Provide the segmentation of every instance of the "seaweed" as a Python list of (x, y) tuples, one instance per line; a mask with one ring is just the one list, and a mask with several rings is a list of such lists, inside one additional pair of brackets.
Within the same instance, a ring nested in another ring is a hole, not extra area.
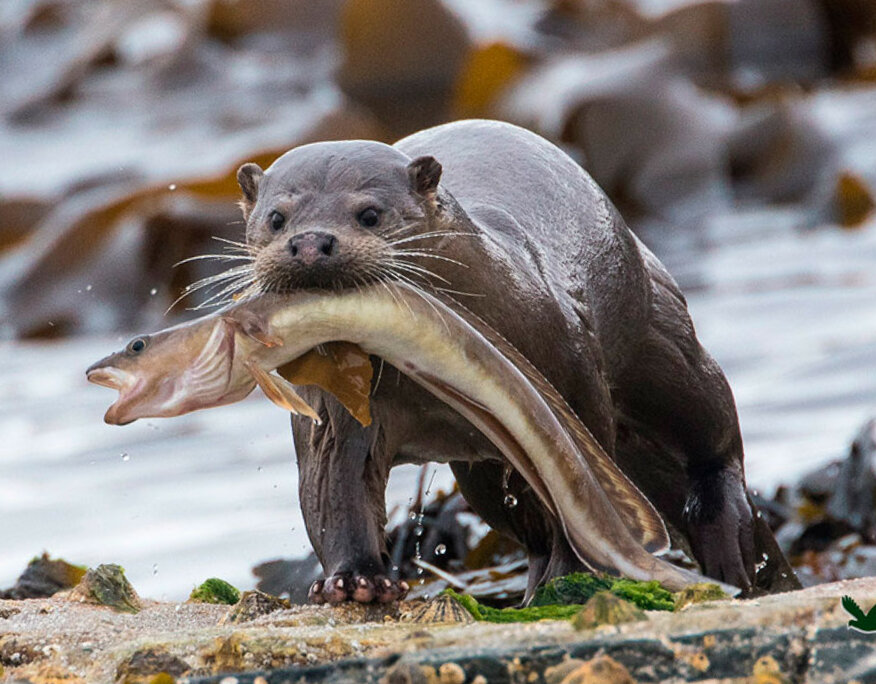
[(583, 604), (599, 591), (609, 591), (619, 597), (629, 601), (641, 609), (670, 611), (674, 609), (673, 595), (655, 580), (648, 582), (588, 573), (572, 573), (572, 574), (551, 580), (545, 586), (538, 589), (532, 602), (533, 606), (564, 604)]
[(472, 596), (459, 594), (449, 588), (441, 592), (455, 598), (478, 621), (498, 623), (534, 622), (547, 619), (558, 620), (568, 620), (580, 610), (581, 605), (549, 605), (531, 606), (524, 608), (495, 608), (481, 604)]
[(656, 581), (645, 582), (588, 573), (574, 573), (552, 580), (538, 590), (531, 604), (524, 608), (495, 608), (481, 604), (471, 596), (459, 594), (451, 589), (443, 591), (454, 598), (469, 611), (476, 620), (496, 623), (533, 622), (546, 619), (561, 620), (570, 619), (580, 611), (582, 605), (599, 592), (607, 591), (643, 610), (673, 611), (675, 606), (673, 595)]
[(235, 605), (240, 599), (240, 591), (228, 582), (218, 578), (209, 578), (200, 585), (193, 589), (189, 597), (190, 601), (198, 603), (205, 603)]

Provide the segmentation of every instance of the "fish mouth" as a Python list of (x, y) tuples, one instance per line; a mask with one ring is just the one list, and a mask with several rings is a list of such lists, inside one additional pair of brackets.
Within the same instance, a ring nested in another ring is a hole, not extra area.
[(121, 390), (129, 383), (129, 374), (117, 368), (111, 367), (99, 367), (97, 368), (90, 368), (86, 373), (86, 377), (89, 382), (112, 389)]
[(91, 383), (119, 391), (119, 397), (107, 410), (104, 417), (105, 423), (113, 425), (125, 425), (133, 422), (137, 418), (125, 415), (125, 409), (135, 394), (137, 384), (135, 376), (118, 368), (110, 366), (88, 368), (86, 372), (86, 378)]

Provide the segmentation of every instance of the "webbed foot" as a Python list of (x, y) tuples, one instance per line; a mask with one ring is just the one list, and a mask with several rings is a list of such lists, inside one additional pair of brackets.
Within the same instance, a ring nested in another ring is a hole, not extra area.
[(751, 591), (755, 577), (755, 554), (752, 513), (741, 478), (728, 470), (722, 470), (692, 480), (690, 495), (684, 509), (693, 550), (706, 575), (732, 585), (742, 588), (743, 592)]
[(322, 580), (318, 580), (312, 584), (309, 593), (309, 599), (312, 603), (319, 604), (325, 603), (336, 604), (348, 601), (363, 603), (387, 603), (404, 598), (410, 588), (407, 582), (403, 580), (392, 580), (382, 575), (369, 576), (350, 573), (338, 573), (330, 577)]

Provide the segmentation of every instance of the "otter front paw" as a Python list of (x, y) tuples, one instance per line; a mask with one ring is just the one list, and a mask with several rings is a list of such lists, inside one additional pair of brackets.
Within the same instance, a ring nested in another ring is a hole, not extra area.
[(309, 591), (309, 599), (312, 603), (319, 604), (326, 603), (335, 604), (347, 601), (353, 601), (361, 603), (387, 603), (404, 598), (410, 587), (404, 580), (392, 580), (381, 575), (370, 576), (348, 573), (339, 573), (328, 578), (314, 582)]
[(730, 471), (722, 470), (693, 480), (684, 512), (687, 519), (690, 539), (694, 554), (702, 566), (705, 575), (741, 588), (745, 593), (753, 587), (755, 576), (755, 556), (752, 512), (740, 477)]

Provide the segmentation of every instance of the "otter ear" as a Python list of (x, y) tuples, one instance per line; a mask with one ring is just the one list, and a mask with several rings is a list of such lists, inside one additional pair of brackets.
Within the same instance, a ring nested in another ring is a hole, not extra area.
[(261, 168), (256, 163), (245, 163), (237, 170), (237, 179), (244, 196), (246, 203), (251, 206), (255, 203), (257, 196), (259, 184), (264, 174)]
[(407, 168), (412, 190), (416, 193), (427, 198), (433, 198), (436, 194), (442, 170), (440, 163), (433, 156), (420, 156), (410, 162)]

